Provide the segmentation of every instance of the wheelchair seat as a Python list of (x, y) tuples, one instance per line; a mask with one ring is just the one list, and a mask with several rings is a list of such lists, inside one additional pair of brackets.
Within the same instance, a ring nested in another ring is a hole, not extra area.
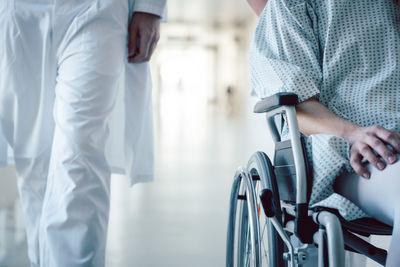
[(367, 236), (368, 235), (391, 235), (393, 230), (393, 227), (392, 227), (372, 218), (363, 218), (351, 221), (347, 221), (343, 219), (342, 224), (344, 228), (351, 230), (353, 232), (358, 234)]
[(363, 236), (378, 235), (391, 235), (393, 230), (392, 226), (387, 225), (375, 219), (371, 218), (362, 218), (350, 221), (348, 221), (340, 215), (340, 213), (335, 209), (323, 207), (315, 207), (313, 210), (317, 212), (323, 210), (328, 211), (336, 215), (340, 221), (344, 230), (347, 230), (352, 232)]

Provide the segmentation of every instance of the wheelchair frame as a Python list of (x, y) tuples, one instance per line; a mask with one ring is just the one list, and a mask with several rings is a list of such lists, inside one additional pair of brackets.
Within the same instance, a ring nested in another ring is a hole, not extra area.
[[(288, 183), (283, 181), (277, 172), (278, 166), (273, 165), (264, 153), (258, 152), (252, 156), (247, 167), (240, 167), (235, 175), (231, 193), (227, 240), (226, 267), (232, 267), (269, 266), (274, 267), (289, 266), (293, 267), (307, 265), (309, 248), (314, 246), (318, 247), (318, 267), (345, 267), (345, 250), (363, 254), (381, 264), (385, 264), (387, 252), (370, 244), (354, 234), (366, 236), (373, 234), (390, 235), (393, 228), (371, 219), (362, 219), (349, 222), (344, 220), (337, 211), (327, 208), (310, 209), (309, 204), (309, 187), (307, 166), (298, 126), (295, 107), (298, 103), (298, 96), (292, 93), (278, 93), (257, 103), (254, 110), (255, 113), (266, 113), (268, 127), (275, 143), (282, 143), (280, 134), (275, 123), (275, 116), (284, 114), (289, 129), (290, 143), (290, 163), (294, 164), (295, 173), (291, 173), (295, 196), (292, 201), (281, 200), (279, 195), (281, 187), (289, 187)], [(303, 245), (298, 247), (292, 246), (291, 235), (299, 239)], [(266, 219), (263, 226), (260, 222), (261, 218)], [(266, 242), (264, 240), (265, 229), (267, 231)], [(261, 251), (267, 246), (269, 251)], [(256, 190), (261, 188), (258, 196)], [(240, 209), (238, 214), (238, 205)]]

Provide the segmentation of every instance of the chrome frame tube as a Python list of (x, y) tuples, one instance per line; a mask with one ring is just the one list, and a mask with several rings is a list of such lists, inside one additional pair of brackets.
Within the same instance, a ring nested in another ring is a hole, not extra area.
[(296, 173), (296, 203), (299, 204), (307, 203), (307, 184), (305, 162), (301, 143), (300, 138), (300, 133), (298, 125), (295, 107), (291, 106), (284, 106), (288, 122), (289, 132), (291, 139), (292, 148), (295, 165)]
[(318, 232), (318, 267), (324, 267), (324, 253), (325, 245), (324, 238), (325, 240), (324, 234), (325, 236), (325, 230), (322, 228), (320, 228)]
[(272, 137), (275, 142), (280, 140), (280, 134), (276, 126), (275, 121), (274, 119), (275, 115), (282, 114), (285, 112), (284, 106), (281, 106), (277, 108), (272, 110), (265, 113), (266, 114), (267, 122), (268, 129)]
[(295, 267), (295, 263), (296, 261), (295, 256), (294, 249), (290, 241), (290, 239), (288, 235), (286, 233), (281, 225), (275, 217), (270, 218), (270, 219), (275, 229), (278, 233), (288, 248), (290, 256), (290, 265), (291, 267)]
[(306, 170), (304, 157), (300, 138), (300, 134), (297, 120), (296, 111), (294, 106), (281, 106), (281, 107), (266, 113), (268, 124), (269, 129), (272, 136), (274, 140), (279, 140), (279, 134), (273, 121), (274, 115), (285, 113), (287, 118), (287, 121), (289, 129), (289, 133), (291, 141), (292, 149), (296, 172), (296, 204), (302, 204), (307, 203), (307, 187)]
[(313, 217), (314, 221), (318, 224), (324, 227), (326, 232), (327, 237), (328, 255), (329, 267), (341, 267), (345, 266), (345, 256), (344, 245), (343, 234), (340, 222), (336, 215), (326, 211), (322, 211), (314, 214)]
[(270, 132), (272, 138), (275, 143), (280, 141), (281, 139), (279, 132), (276, 126), (274, 117), (275, 113), (273, 116), (268, 116), (269, 114), (267, 113), (267, 122), (268, 128)]

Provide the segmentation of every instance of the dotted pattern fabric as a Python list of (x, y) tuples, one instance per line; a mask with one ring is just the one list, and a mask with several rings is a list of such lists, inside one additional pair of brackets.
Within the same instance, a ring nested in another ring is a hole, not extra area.
[[(399, 90), (400, 86), (400, 9), (390, 0), (377, 1), (373, 0), (269, 0), (266, 7), (260, 17), (250, 48), (250, 63), (253, 94), (263, 98), (279, 92), (295, 92), (301, 102), (315, 96), (336, 115), (362, 126), (380, 125), (388, 129), (400, 130)], [(312, 135), (306, 139), (307, 156), (312, 164), (314, 180), (310, 204), (335, 208), (348, 220), (356, 219), (367, 215), (347, 199), (333, 192), (332, 185), (336, 177), (343, 173), (353, 171), (349, 163), (349, 145), (344, 139), (330, 135)]]

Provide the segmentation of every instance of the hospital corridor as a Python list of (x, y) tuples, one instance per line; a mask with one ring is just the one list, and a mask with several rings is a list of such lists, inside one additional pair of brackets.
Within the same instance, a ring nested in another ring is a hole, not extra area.
[[(130, 180), (123, 175), (113, 174), (111, 180), (111, 199), (106, 254), (106, 267), (225, 267), (226, 239), (230, 193), (234, 174), (239, 165), (244, 165), (254, 152), (261, 151), (271, 154), (274, 149), (268, 132), (264, 114), (252, 113), (257, 99), (251, 95), (248, 58), (248, 48), (258, 18), (244, 0), (168, 0), (168, 23), (161, 24), (161, 37), (156, 51), (151, 60), (151, 67), (153, 88), (152, 95), (154, 121), (155, 173), (155, 182), (137, 184), (130, 188)], [(16, 182), (14, 165), (0, 170), (0, 267), (29, 267), (24, 221)], [(375, 267), (380, 266), (370, 260), (366, 261), (363, 257), (347, 253), (346, 260), (350, 267)], [(390, 241), (389, 237), (371, 237), (374, 243), (387, 248)]]
[[(169, 3), (168, 23), (162, 25), (159, 47), (152, 61), (154, 125), (155, 129), (155, 182), (138, 184), (130, 188), (128, 179), (121, 175), (113, 175), (111, 181), (111, 203), (106, 262), (108, 267), (153, 266), (224, 266), (229, 192), (233, 175), (237, 167), (244, 162), (253, 151), (268, 147), (262, 142), (255, 142), (267, 132), (262, 123), (258, 125), (251, 111), (254, 100), (249, 95), (249, 86), (247, 60), (247, 45), (256, 19), (245, 2), (237, 1), (235, 6), (228, 1), (171, 1)], [(14, 175), (14, 171), (12, 167), (1, 171), (2, 182), (0, 189), (0, 267), (24, 267), (29, 265), (26, 253), (26, 242), (23, 222)]]

